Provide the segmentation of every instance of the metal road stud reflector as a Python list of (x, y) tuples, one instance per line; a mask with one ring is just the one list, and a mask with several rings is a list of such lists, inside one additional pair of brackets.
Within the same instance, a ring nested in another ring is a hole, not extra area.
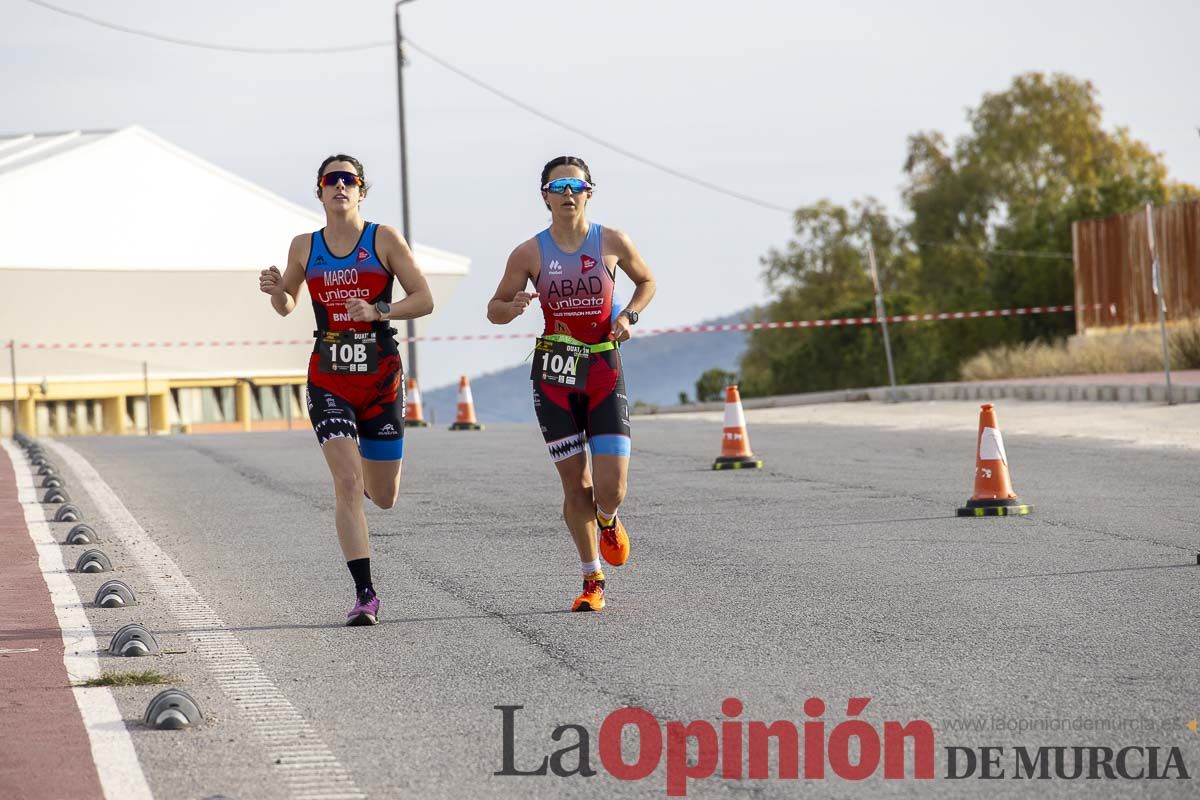
[(108, 608), (118, 608), (137, 604), (137, 600), (132, 588), (122, 581), (116, 579), (107, 581), (100, 586), (96, 593), (94, 602), (97, 607)]
[(70, 503), (67, 503), (60, 506), (57, 510), (54, 517), (54, 522), (77, 522), (82, 520), (83, 516), (82, 512), (78, 507)]
[(145, 726), (163, 730), (177, 730), (202, 723), (204, 718), (196, 701), (185, 691), (175, 688), (169, 688), (162, 691), (151, 700), (147, 707), (144, 718)]
[(149, 629), (137, 622), (127, 624), (119, 629), (113, 636), (108, 649), (113, 655), (125, 657), (137, 657), (157, 655), (161, 649), (157, 640)]
[(42, 488), (61, 488), (65, 486), (63, 479), (52, 472), (43, 476), (42, 485), (41, 483)]
[(41, 502), (49, 504), (59, 504), (69, 502), (70, 497), (64, 488), (49, 488), (46, 492)]
[(92, 527), (84, 523), (79, 523), (72, 528), (68, 533), (64, 543), (68, 545), (88, 545), (98, 540), (98, 536)]
[(47, 463), (40, 466), (37, 471), (37, 475), (42, 476), (57, 476), (58, 474), (56, 468), (51, 464)]
[(95, 573), (108, 571), (112, 571), (112, 566), (111, 561), (107, 555), (101, 551), (96, 549), (90, 549), (81, 554), (76, 563), (76, 571), (82, 573)]

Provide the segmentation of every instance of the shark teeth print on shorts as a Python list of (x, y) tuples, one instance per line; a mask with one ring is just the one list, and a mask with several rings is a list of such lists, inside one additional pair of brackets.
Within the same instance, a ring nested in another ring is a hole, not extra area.
[(343, 417), (321, 419), (317, 424), (315, 431), (319, 443), (322, 444), (334, 438), (348, 438), (357, 440), (357, 429), (355, 423)]
[(583, 452), (583, 434), (577, 433), (557, 440), (547, 443), (548, 450), (553, 461), (558, 462)]

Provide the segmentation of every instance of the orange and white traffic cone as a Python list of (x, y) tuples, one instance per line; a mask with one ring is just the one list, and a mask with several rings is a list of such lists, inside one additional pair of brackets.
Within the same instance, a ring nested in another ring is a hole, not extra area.
[(450, 430), (482, 430), (483, 426), (478, 423), (475, 413), (473, 399), (468, 379), (464, 374), (460, 379), (456, 418), (455, 422), (450, 426)]
[(724, 424), (721, 455), (714, 461), (713, 470), (736, 469), (761, 469), (764, 463), (754, 457), (751, 450), (743, 411), (737, 386), (729, 385), (726, 391)]
[(405, 427), (428, 427), (429, 423), (423, 419), (420, 393), (415, 378), (409, 377), (407, 381), (407, 387), (405, 417)]
[(977, 446), (974, 493), (965, 506), (957, 509), (957, 516), (1004, 516), (1029, 514), (1033, 507), (1020, 502), (1011, 484), (1006, 453), (992, 403), (984, 403), (981, 408)]

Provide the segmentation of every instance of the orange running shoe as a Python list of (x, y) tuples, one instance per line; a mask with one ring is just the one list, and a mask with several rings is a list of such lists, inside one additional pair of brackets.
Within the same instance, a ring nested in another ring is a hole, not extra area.
[(603, 572), (596, 572), (585, 576), (583, 583), (583, 593), (573, 602), (572, 612), (589, 611), (598, 612), (605, 607), (604, 587), (605, 579)]
[(614, 518), (611, 526), (602, 526), (597, 519), (599, 535), (599, 547), (600, 553), (605, 562), (612, 566), (620, 566), (626, 562), (630, 554), (630, 542), (624, 526), (618, 518)]

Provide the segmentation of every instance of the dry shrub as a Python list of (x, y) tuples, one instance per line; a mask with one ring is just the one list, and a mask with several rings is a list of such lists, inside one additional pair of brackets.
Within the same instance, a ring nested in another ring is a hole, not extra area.
[(1180, 323), (1170, 329), (1171, 357), (1172, 367), (1180, 369), (1200, 369), (1200, 316), (1192, 318), (1185, 323)]
[[(1048, 343), (1037, 341), (993, 348), (978, 353), (963, 364), (959, 372), (964, 380), (974, 381), (1066, 375), (1142, 372), (1162, 370), (1162, 348), (1160, 334), (1156, 326), (1068, 338)], [(1200, 369), (1200, 317), (1168, 325), (1172, 369)]]

